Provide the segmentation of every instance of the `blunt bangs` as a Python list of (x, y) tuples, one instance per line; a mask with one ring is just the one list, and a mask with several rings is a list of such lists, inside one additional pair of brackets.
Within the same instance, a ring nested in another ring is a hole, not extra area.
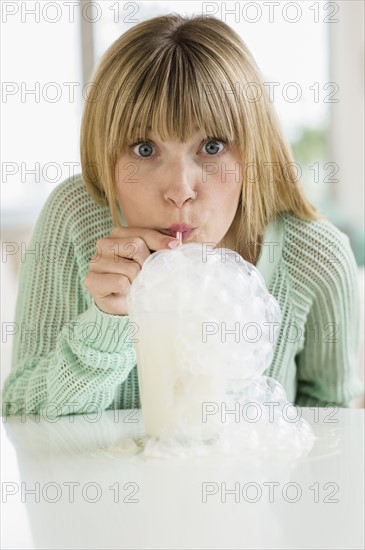
[(128, 99), (124, 97), (115, 107), (115, 115), (110, 133), (110, 152), (117, 150), (119, 152), (129, 143), (138, 139), (146, 140), (151, 133), (160, 137), (162, 141), (172, 140), (185, 143), (191, 139), (195, 132), (200, 130), (205, 138), (218, 138), (228, 143), (234, 144), (240, 131), (240, 126), (237, 121), (242, 114), (239, 109), (239, 103), (236, 93), (234, 83), (210, 57), (210, 73), (205, 69), (203, 56), (194, 55), (193, 51), (178, 45), (172, 50), (161, 51), (152, 64), (138, 69), (138, 79), (128, 79)]

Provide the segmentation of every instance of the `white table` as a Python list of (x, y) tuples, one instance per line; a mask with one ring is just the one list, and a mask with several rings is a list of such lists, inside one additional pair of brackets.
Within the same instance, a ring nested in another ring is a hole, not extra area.
[(363, 519), (364, 504), (364, 411), (358, 409), (316, 410), (302, 409), (303, 417), (309, 420), (318, 439), (307, 457), (299, 459), (262, 459), (248, 455), (240, 459), (226, 458), (147, 459), (141, 455), (121, 456), (105, 449), (124, 439), (143, 435), (144, 430), (139, 411), (105, 411), (95, 423), (95, 415), (60, 416), (55, 422), (30, 416), (2, 418), (2, 548), (97, 549), (239, 549), (364, 549)]

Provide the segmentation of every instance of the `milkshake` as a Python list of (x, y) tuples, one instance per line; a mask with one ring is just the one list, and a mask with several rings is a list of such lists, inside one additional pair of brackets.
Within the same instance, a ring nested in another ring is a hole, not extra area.
[[(203, 412), (207, 405), (220, 407), (223, 402), (231, 406), (235, 396), (249, 384), (255, 376), (260, 376), (269, 365), (272, 356), (274, 343), (269, 336), (268, 320), (280, 321), (280, 309), (275, 299), (268, 293), (261, 275), (254, 266), (232, 251), (224, 259), (222, 253), (227, 249), (219, 249), (207, 258), (202, 253), (202, 245), (197, 243), (186, 243), (173, 250), (163, 250), (155, 252), (148, 257), (132, 284), (127, 299), (130, 320), (138, 326), (136, 349), (138, 375), (142, 410), (147, 434), (156, 438), (180, 437), (203, 439), (213, 438), (222, 428), (221, 415), (210, 416), (208, 421)], [(259, 339), (252, 342), (242, 337), (245, 324), (252, 324), (262, 328)], [(239, 327), (239, 338), (221, 334), (221, 327)]]

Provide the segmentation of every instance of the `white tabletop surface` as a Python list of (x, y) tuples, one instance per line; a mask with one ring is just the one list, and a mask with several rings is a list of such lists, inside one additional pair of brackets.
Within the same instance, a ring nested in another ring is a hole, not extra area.
[(302, 414), (311, 424), (316, 437), (315, 445), (307, 456), (295, 459), (246, 455), (240, 458), (147, 458), (142, 455), (120, 456), (110, 447), (126, 439), (143, 436), (144, 430), (139, 411), (104, 411), (100, 417), (81, 415), (59, 417), (53, 421), (31, 416), (2, 418), (2, 548), (93, 549), (310, 549), (364, 549), (364, 411), (359, 409), (302, 409)]

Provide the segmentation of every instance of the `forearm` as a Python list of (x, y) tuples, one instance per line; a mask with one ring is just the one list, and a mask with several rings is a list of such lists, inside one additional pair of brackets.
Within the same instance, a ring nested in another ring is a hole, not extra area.
[[(125, 381), (136, 363), (135, 349), (133, 339), (130, 335), (132, 328), (128, 317), (117, 317), (102, 313), (94, 303), (89, 309), (78, 317), (75, 322), (67, 323), (62, 329), (54, 349), (46, 354), (39, 356), (30, 356), (14, 348), (15, 359), (11, 375), (5, 382), (3, 394), (3, 410), (9, 414), (18, 414), (24, 411), (28, 413), (46, 410), (48, 414), (60, 415), (83, 412), (85, 408), (89, 411), (108, 408), (113, 401), (116, 388)], [(90, 328), (94, 328), (93, 342), (90, 333)]]

